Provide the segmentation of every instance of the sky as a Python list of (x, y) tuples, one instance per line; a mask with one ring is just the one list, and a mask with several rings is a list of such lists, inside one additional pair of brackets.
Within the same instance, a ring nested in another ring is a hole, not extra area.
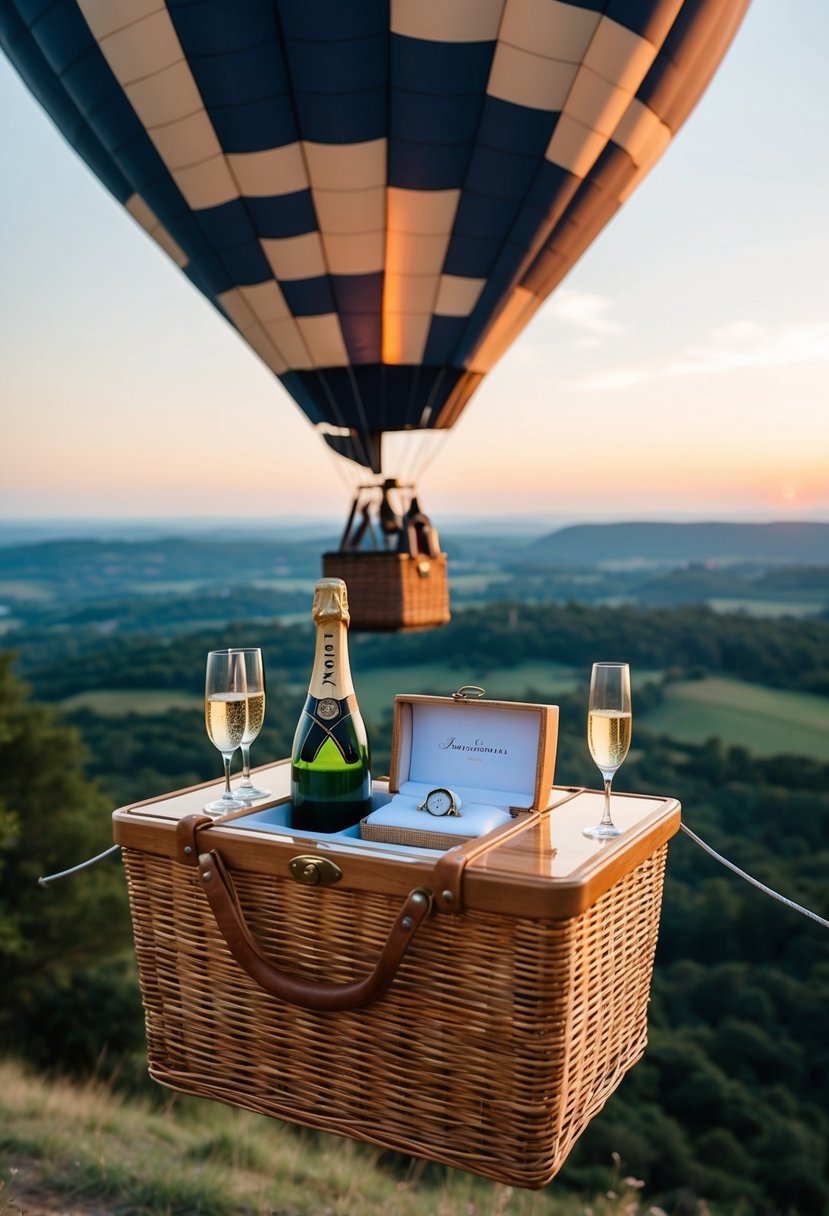
[[(829, 72), (829, 4), (824, 0), (755, 0), (707, 93), (664, 156), (492, 371), (451, 433), (411, 440), (397, 463), (405, 477), (414, 458), (425, 467), (419, 481), (421, 504), (434, 516), (542, 516), (561, 521), (643, 519), (829, 519)], [(197, 517), (255, 519), (345, 515), (357, 472), (330, 453), (277, 380), (76, 158), (0, 54), (0, 519)]]

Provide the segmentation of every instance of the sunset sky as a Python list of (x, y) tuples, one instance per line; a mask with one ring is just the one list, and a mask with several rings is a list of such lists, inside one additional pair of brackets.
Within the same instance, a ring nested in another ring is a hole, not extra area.
[[(566, 520), (644, 518), (829, 519), (829, 136), (829, 7), (824, 0), (756, 0), (708, 92), (667, 153), (489, 376), (451, 435), (411, 441), (399, 468), (405, 475), (414, 457), (430, 461), (420, 480), (422, 502), (432, 514), (538, 514)], [(345, 514), (353, 475), (324, 445), (276, 379), (102, 187), (53, 128), (4, 58), (0, 55), (0, 353), (3, 435), (0, 451), (0, 515), (5, 518), (198, 516), (255, 518)]]

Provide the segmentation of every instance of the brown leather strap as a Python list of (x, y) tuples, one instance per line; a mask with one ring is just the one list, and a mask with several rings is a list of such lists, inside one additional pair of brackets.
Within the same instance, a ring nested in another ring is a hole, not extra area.
[(508, 837), (525, 830), (530, 822), (539, 817), (537, 811), (519, 815), (501, 828), (469, 841), (465, 844), (449, 850), (441, 855), (436, 862), (433, 871), (434, 899), (439, 911), (458, 912), (463, 911), (463, 876), (467, 865), (490, 849), (499, 845)]
[(201, 827), (213, 824), (214, 820), (209, 816), (199, 813), (193, 813), (179, 820), (176, 826), (177, 852), (179, 861), (194, 866), (198, 865), (200, 851), (197, 839), (198, 832)]
[(418, 928), (431, 908), (431, 894), (418, 888), (411, 891), (390, 931), (377, 963), (371, 973), (360, 980), (342, 984), (308, 980), (280, 972), (261, 954), (245, 923), (230, 877), (216, 851), (200, 855), (198, 861), (203, 886), (220, 931), (236, 961), (264, 990), (290, 1004), (316, 1011), (335, 1011), (356, 1009), (375, 1001), (387, 991)]

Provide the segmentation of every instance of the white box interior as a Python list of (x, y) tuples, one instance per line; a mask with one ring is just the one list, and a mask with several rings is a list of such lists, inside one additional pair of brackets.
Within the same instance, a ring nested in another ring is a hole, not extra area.
[(435, 786), (447, 786), (458, 794), (469, 808), (476, 804), (507, 808), (530, 808), (533, 804), (543, 721), (541, 712), (533, 707), (504, 709), (467, 702), (462, 705), (424, 702), (401, 703), (399, 763), (397, 776), (399, 793), (419, 801)]

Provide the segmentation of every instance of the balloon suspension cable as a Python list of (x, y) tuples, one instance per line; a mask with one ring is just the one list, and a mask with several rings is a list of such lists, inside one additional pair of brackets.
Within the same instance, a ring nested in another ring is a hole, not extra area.
[(362, 466), (357, 466), (347, 457), (336, 452), (326, 444), (324, 446), (327, 454), (332, 463), (338, 478), (348, 495), (352, 499), (356, 496), (359, 484), (365, 472)]
[(825, 928), (829, 928), (829, 921), (814, 912), (778, 893), (735, 865), (716, 851), (701, 838), (688, 828), (685, 824), (680, 824), (681, 829), (694, 843), (715, 860), (744, 880), (775, 900), (810, 919)]
[(418, 457), (423, 447), (425, 432), (415, 432), (411, 439), (406, 435), (406, 441), (400, 445), (402, 452), (398, 463), (400, 480), (405, 483), (412, 483), (416, 481), (417, 473)]
[(445, 430), (439, 431), (430, 431), (429, 435), (433, 437), (431, 444), (425, 444), (421, 450), (423, 457), (418, 464), (416, 472), (417, 479), (424, 475), (436, 459), (444, 450), (447, 442), (452, 432)]
[(390, 440), (397, 438), (398, 442), (394, 447), (394, 454), (389, 463), (394, 465), (401, 483), (411, 483), (416, 487), (421, 476), (443, 450), (450, 432), (431, 429), (423, 429), (410, 432), (392, 432), (386, 438)]
[(108, 857), (120, 853), (120, 845), (114, 845), (101, 853), (85, 861), (67, 869), (48, 876), (43, 876), (38, 879), (38, 885), (45, 887), (62, 878), (67, 877), (87, 869)]

